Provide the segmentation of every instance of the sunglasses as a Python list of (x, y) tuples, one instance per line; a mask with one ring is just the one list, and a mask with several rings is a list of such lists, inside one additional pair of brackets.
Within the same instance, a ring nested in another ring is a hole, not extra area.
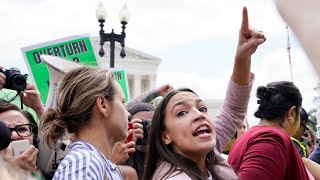
[(12, 128), (8, 128), (11, 132), (11, 134), (13, 130), (14, 131), (21, 137), (27, 137), (32, 135), (33, 134), (32, 130), (33, 128), (33, 124), (23, 124), (19, 125), (15, 126), (17, 127)]
[(306, 125), (302, 123), (300, 124), (304, 129), (304, 130), (303, 134), (306, 135), (307, 135), (307, 134), (309, 130), (307, 126), (306, 128)]

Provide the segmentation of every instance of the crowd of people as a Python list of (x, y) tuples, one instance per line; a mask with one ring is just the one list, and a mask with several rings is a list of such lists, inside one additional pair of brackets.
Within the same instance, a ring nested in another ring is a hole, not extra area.
[[(34, 84), (28, 82), (24, 91), (19, 93), (24, 105), (34, 110), (37, 117), (5, 100), (0, 100), (1, 153), (0, 162), (0, 179), (115, 179), (141, 179), (145, 180), (156, 179), (187, 179), (200, 180), (227, 179), (320, 179), (320, 146), (312, 127), (317, 123), (310, 119), (307, 113), (302, 107), (303, 98), (297, 86), (291, 82), (283, 81), (272, 82), (258, 88), (256, 92), (259, 106), (254, 115), (261, 120), (259, 124), (250, 128), (246, 117), (249, 99), (255, 77), (251, 70), (251, 57), (260, 45), (266, 41), (265, 34), (250, 27), (247, 9), (244, 7), (233, 69), (224, 100), (219, 112), (212, 118), (209, 114), (207, 105), (194, 91), (188, 88), (175, 89), (167, 84), (145, 93), (125, 103), (125, 94), (111, 72), (101, 68), (85, 66), (71, 70), (63, 77), (56, 95), (55, 107), (46, 109)], [(43, 139), (47, 146), (54, 149), (57, 141), (68, 136), (70, 151), (58, 165), (54, 172), (46, 173), (38, 167), (39, 139)], [(27, 139), (29, 145), (26, 149), (16, 154), (14, 144)], [(4, 88), (7, 81), (6, 76), (0, 72), (0, 91)], [(163, 98), (156, 107), (149, 102), (159, 96)], [(132, 125), (132, 129), (128, 128), (128, 124)]]

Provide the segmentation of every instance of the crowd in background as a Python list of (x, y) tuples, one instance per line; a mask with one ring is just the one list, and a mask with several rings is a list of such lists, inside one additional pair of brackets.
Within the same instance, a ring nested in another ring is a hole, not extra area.
[[(233, 69), (223, 103), (215, 118), (209, 115), (208, 108), (201, 98), (192, 90), (188, 88), (175, 89), (167, 84), (145, 93), (125, 103), (124, 93), (113, 74), (101, 68), (83, 66), (69, 71), (61, 81), (56, 96), (55, 108), (46, 109), (34, 84), (28, 83), (22, 91), (8, 86), (9, 78), (0, 71), (0, 91), (4, 88), (18, 90), (18, 94), (24, 105), (34, 110), (37, 117), (5, 100), (0, 100), (1, 153), (0, 162), (1, 179), (158, 179), (298, 179), (320, 179), (320, 145), (313, 129), (317, 122), (310, 119), (305, 109), (302, 108), (303, 98), (297, 86), (291, 82), (283, 81), (271, 82), (264, 86), (260, 86), (256, 91), (259, 106), (254, 115), (261, 120), (259, 124), (250, 128), (246, 116), (250, 94), (255, 77), (251, 70), (251, 56), (266, 39), (263, 32), (250, 28), (247, 9), (243, 8), (238, 45), (235, 55)], [(52, 149), (55, 157), (60, 154), (56, 147), (57, 142), (65, 138), (69, 141), (66, 147), (69, 151), (60, 161), (51, 163), (53, 171), (49, 172), (39, 167), (40, 142)], [(18, 142), (27, 141), (28, 147), (22, 151), (18, 151)], [(156, 108), (150, 101), (159, 96), (163, 98)]]

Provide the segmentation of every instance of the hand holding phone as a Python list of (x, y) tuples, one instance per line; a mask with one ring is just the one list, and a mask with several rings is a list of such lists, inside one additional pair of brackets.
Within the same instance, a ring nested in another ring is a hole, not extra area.
[(30, 145), (30, 144), (29, 140), (17, 140), (19, 141), (14, 141), (12, 142), (13, 156), (17, 156), (23, 153)]
[[(134, 141), (133, 140), (133, 130), (132, 131), (128, 136), (126, 140), (126, 142)], [(132, 129), (133, 129), (133, 124), (132, 123), (128, 123), (128, 132)]]
[(38, 168), (36, 163), (37, 159), (37, 155), (39, 151), (39, 150), (32, 145), (30, 145), (29, 140), (18, 140), (20, 141), (15, 141), (11, 142), (6, 150), (4, 158), (5, 158), (5, 160), (25, 170), (30, 171), (34, 171)]
[[(126, 142), (130, 142), (133, 141), (133, 124), (132, 123), (128, 123), (128, 131), (132, 130), (131, 131), (131, 133), (129, 132), (130, 133), (127, 138), (126, 141)], [(133, 154), (133, 152), (127, 154), (131, 157)]]

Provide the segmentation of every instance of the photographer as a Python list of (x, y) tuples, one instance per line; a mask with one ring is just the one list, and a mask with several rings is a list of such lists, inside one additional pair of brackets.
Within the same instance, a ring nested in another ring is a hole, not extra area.
[(19, 69), (15, 68), (11, 68), (8, 70), (4, 70), (2, 66), (0, 66), (0, 91), (4, 88), (13, 90), (17, 90), (22, 101), (24, 105), (34, 110), (39, 120), (45, 109), (44, 106), (41, 100), (40, 94), (36, 87), (33, 83), (27, 83), (26, 80), (26, 75), (21, 74)]
[[(4, 157), (4, 159), (12, 164), (25, 170), (33, 172), (37, 170), (37, 164), (36, 164), (38, 152), (38, 125), (33, 116), (29, 112), (22, 109), (11, 103), (6, 100), (2, 100), (0, 107), (0, 119), (10, 130), (10, 139), (11, 143), (1, 152)], [(6, 70), (0, 65), (0, 90), (7, 89), (16, 90), (22, 101), (24, 105), (34, 110), (39, 120), (42, 115), (44, 111), (44, 106), (41, 101), (40, 94), (36, 87), (33, 83), (26, 83), (26, 75), (22, 75), (19, 69), (15, 68), (11, 68)], [(13, 145), (14, 141), (19, 141), (22, 140), (29, 140), (29, 146), (24, 150), (22, 154), (18, 155), (13, 155), (15, 149)]]
[(150, 124), (151, 126), (151, 121), (156, 107), (149, 103), (142, 102), (138, 102), (128, 110), (131, 115), (131, 122), (135, 124), (136, 122), (142, 123), (143, 131), (143, 137), (138, 139), (137, 138), (136, 147), (135, 145), (136, 150), (133, 155), (129, 158), (128, 163), (128, 165), (134, 168), (137, 172), (139, 179), (141, 179), (143, 174), (144, 169), (145, 159), (144, 158), (147, 146), (148, 131)]

